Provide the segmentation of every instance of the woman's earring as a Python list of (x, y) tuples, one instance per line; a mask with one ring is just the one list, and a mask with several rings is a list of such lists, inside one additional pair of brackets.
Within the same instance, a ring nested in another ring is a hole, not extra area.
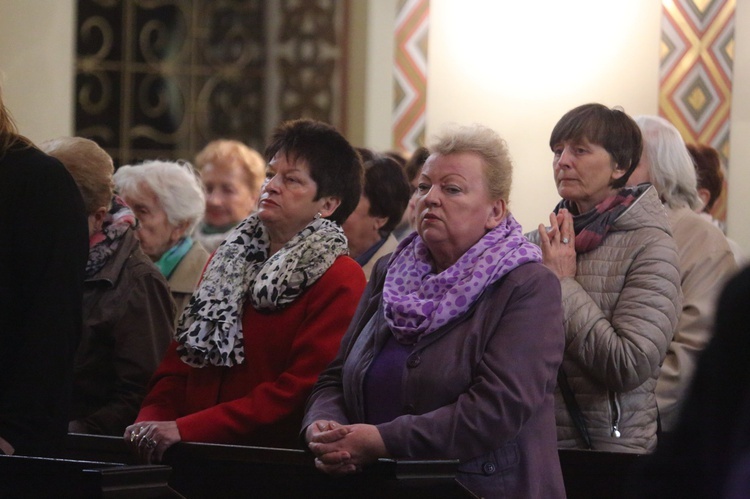
[(314, 219), (320, 219), (322, 215), (320, 212), (317, 212), (314, 217)]

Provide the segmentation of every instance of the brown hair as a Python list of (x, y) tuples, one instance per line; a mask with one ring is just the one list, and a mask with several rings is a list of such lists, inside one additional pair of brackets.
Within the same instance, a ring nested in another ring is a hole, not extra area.
[(611, 186), (616, 189), (625, 186), (630, 176), (639, 163), (643, 148), (643, 144), (641, 132), (636, 122), (621, 109), (614, 108), (610, 109), (601, 104), (592, 103), (577, 107), (567, 112), (556, 124), (551, 134), (549, 144), (552, 150), (559, 144), (566, 141), (580, 141), (584, 140), (602, 147), (609, 153), (616, 165), (616, 169), (625, 170), (625, 174), (619, 178), (612, 181)]
[(114, 169), (112, 158), (97, 144), (91, 140), (79, 137), (65, 137), (47, 141), (40, 144), (41, 150), (60, 161), (71, 175), (78, 186), (84, 200), (87, 214), (92, 214), (102, 207), (110, 208), (114, 189), (113, 175)]
[(2, 90), (0, 87), (0, 157), (4, 156), (7, 151), (12, 147), (18, 145), (25, 147), (32, 147), (33, 143), (28, 139), (19, 134), (16, 126), (11, 116), (2, 99)]
[(704, 208), (704, 211), (710, 211), (714, 204), (721, 194), (723, 189), (724, 175), (721, 168), (721, 161), (718, 151), (712, 147), (701, 144), (688, 144), (687, 148), (693, 159), (697, 175), (698, 187), (707, 189), (710, 195), (709, 200)]

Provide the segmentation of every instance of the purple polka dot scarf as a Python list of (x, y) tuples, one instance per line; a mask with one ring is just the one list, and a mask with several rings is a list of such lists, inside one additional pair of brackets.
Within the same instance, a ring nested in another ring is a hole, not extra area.
[(386, 320), (397, 340), (404, 344), (414, 344), (422, 337), (431, 333), (465, 313), (474, 303), (486, 288), (517, 267), (526, 263), (542, 261), (541, 250), (523, 236), (521, 226), (510, 213), (497, 227), (487, 233), (449, 268), (436, 275), (431, 255), (424, 241), (415, 233), (403, 240), (390, 259), (383, 289), (383, 301)]

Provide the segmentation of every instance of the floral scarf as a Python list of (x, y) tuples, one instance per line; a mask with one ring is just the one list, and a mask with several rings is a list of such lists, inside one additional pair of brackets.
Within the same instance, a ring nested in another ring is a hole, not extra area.
[(85, 270), (86, 278), (90, 278), (97, 274), (105, 265), (116, 251), (124, 235), (130, 227), (136, 227), (136, 219), (133, 212), (124, 202), (120, 197), (115, 195), (112, 200), (111, 207), (104, 220), (101, 231), (97, 232), (90, 237), (89, 246), (90, 246), (88, 259)]
[(497, 227), (487, 233), (449, 268), (436, 275), (429, 250), (423, 240), (415, 232), (403, 240), (390, 259), (383, 289), (383, 300), (386, 320), (397, 340), (404, 344), (415, 344), (420, 338), (433, 332), (466, 312), (489, 286), (517, 267), (529, 262), (542, 262), (542, 256), (539, 247), (529, 242), (523, 235), (520, 225), (510, 213)]
[[(641, 184), (637, 186), (623, 188), (615, 194), (605, 199), (588, 212), (574, 216), (575, 248), (577, 254), (585, 253), (598, 247), (611, 228), (615, 220), (649, 188), (652, 184)], [(555, 208), (553, 212), (558, 213), (561, 208), (570, 209), (573, 205), (570, 201), (563, 200)]]
[(317, 218), (296, 235), (280, 250), (269, 257), (270, 240), (266, 229), (256, 214), (252, 214), (237, 226), (217, 249), (207, 267), (198, 288), (193, 294), (180, 319), (176, 335), (179, 345), (177, 351), (185, 363), (197, 367), (209, 365), (230, 367), (245, 362), (241, 314), (246, 300), (256, 309), (262, 311), (278, 311), (290, 304), (325, 273), (338, 256), (348, 253), (347, 241), (341, 228), (329, 220)]

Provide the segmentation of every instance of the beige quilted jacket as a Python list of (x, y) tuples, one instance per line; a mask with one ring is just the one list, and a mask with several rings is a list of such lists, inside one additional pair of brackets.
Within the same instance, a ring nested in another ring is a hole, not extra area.
[[(582, 412), (595, 450), (642, 453), (654, 450), (656, 443), (657, 412), (655, 388), (660, 369), (680, 316), (682, 297), (677, 249), (671, 235), (667, 216), (655, 190), (652, 186), (624, 213), (618, 218), (600, 246), (592, 251), (578, 255), (576, 277), (561, 280), (566, 339), (566, 346), (563, 366)], [(558, 389), (556, 395), (558, 446), (562, 448), (584, 447)], [(530, 240), (539, 244), (538, 232), (527, 234)]]

